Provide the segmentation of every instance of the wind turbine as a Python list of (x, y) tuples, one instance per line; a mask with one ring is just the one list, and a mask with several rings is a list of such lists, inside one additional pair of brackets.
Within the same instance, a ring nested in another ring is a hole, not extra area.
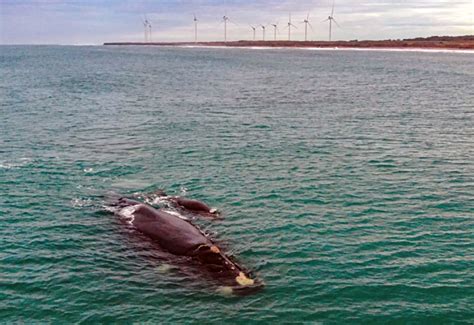
[(149, 42), (152, 42), (152, 26), (150, 21), (148, 21), (149, 35)]
[(225, 15), (227, 14), (225, 14), (222, 19), (223, 19), (224, 25), (224, 42), (228, 41), (227, 40), (227, 22), (229, 19), (230, 18)]
[(277, 25), (278, 25), (278, 21), (276, 24), (272, 24), (270, 25), (274, 27), (274, 40), (276, 40), (276, 37), (278, 36), (276, 36), (278, 28)]
[(266, 27), (263, 25), (261, 25), (262, 31), (262, 36), (263, 36), (262, 40), (265, 41), (265, 31)]
[(309, 12), (306, 18), (302, 23), (306, 24), (305, 25), (305, 41), (307, 41), (307, 29), (308, 25), (310, 26), (311, 30), (313, 29), (312, 26), (309, 21)]
[(253, 39), (255, 42), (256, 34), (256, 27), (250, 25), (251, 29), (252, 27), (253, 33)]
[(195, 44), (197, 41), (197, 25), (198, 19), (197, 19), (195, 14), (193, 14), (194, 18), (193, 20), (194, 22), (194, 33), (195, 35), (194, 34)]
[(151, 24), (146, 15), (143, 16), (145, 17), (144, 24), (145, 30), (148, 31), (148, 34), (146, 38), (145, 42), (151, 42), (152, 37), (152, 28)]
[(292, 39), (291, 38), (291, 26), (296, 27), (294, 28), (298, 28), (291, 22), (291, 12), (289, 15), (289, 20), (287, 24), (286, 28), (288, 28), (288, 40)]
[(329, 41), (331, 41), (332, 33), (332, 22), (334, 21), (335, 24), (339, 27), (340, 27), (336, 20), (334, 18), (334, 0), (333, 2), (331, 14), (327, 19), (322, 22), (330, 21), (329, 22)]
[(144, 27), (144, 35), (145, 43), (148, 42), (148, 21), (142, 19), (142, 23)]

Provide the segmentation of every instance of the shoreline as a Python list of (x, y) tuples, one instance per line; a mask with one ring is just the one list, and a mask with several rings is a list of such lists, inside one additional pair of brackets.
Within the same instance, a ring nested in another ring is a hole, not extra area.
[[(474, 54), (474, 49), (443, 48), (420, 48), (412, 47), (414, 48), (378, 47), (326, 47), (280, 47), (258, 46), (219, 46), (215, 45), (211, 46), (207, 45), (159, 45), (159, 47), (170, 48), (195, 49), (218, 49), (229, 50), (233, 49), (246, 50), (291, 50), (314, 51), (357, 51), (361, 52), (365, 51), (380, 52), (411, 52), (434, 53), (457, 53)], [(120, 45), (116, 44), (112, 45), (108, 44), (105, 46), (136, 46), (134, 45)]]
[(391, 50), (424, 50), (433, 51), (437, 50), (456, 51), (474, 51), (474, 36), (460, 36), (454, 37), (442, 36), (434, 36), (427, 38), (422, 38), (398, 40), (380, 40), (375, 41), (371, 40), (333, 41), (243, 41), (213, 42), (116, 42), (107, 42), (102, 45), (107, 46), (156, 46), (179, 47), (197, 47), (236, 48), (259, 48), (266, 49), (275, 48), (284, 49), (288, 48), (307, 49), (339, 49), (348, 49)]

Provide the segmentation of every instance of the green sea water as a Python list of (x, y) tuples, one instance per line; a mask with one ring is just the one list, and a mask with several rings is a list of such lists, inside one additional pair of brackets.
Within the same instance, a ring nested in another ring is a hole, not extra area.
[[(473, 323), (474, 317), (474, 54), (460, 53), (219, 49), (134, 47), (1, 46), (0, 57), (0, 323), (18, 322), (83, 323), (318, 323)], [(241, 263), (266, 283), (263, 291), (242, 297), (224, 295), (217, 285), (172, 259), (164, 262), (153, 243), (128, 229), (103, 207), (106, 193), (146, 193), (162, 188), (173, 194), (185, 193), (223, 211), (224, 219), (195, 221)]]

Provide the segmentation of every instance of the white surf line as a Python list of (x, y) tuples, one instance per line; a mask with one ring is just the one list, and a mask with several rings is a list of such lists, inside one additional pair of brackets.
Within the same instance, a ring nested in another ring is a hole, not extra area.
[(300, 50), (323, 51), (366, 51), (389, 52), (415, 52), (438, 53), (457, 53), (474, 54), (474, 50), (454, 49), (446, 49), (424, 48), (383, 48), (385, 47), (377, 48), (339, 47), (281, 47), (259, 46), (220, 46), (198, 45), (165, 45), (161, 47), (195, 48), (214, 49), (239, 49), (262, 50)]

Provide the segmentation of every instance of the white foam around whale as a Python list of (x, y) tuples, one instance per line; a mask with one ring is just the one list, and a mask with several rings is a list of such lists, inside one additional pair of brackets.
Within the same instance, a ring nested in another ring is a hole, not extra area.
[(139, 205), (135, 205), (131, 206), (128, 206), (121, 209), (118, 213), (119, 215), (127, 221), (127, 223), (132, 224), (135, 218), (134, 214), (138, 206)]
[(173, 269), (173, 266), (169, 264), (164, 263), (157, 267), (157, 271), (160, 273), (167, 273)]
[(233, 292), (233, 288), (229, 286), (221, 286), (216, 289), (217, 293), (223, 296), (227, 297), (231, 296)]
[(169, 202), (170, 197), (168, 196), (158, 196), (154, 198), (150, 198), (146, 197), (145, 200), (145, 202), (152, 205), (157, 205), (170, 203)]
[(184, 220), (188, 220), (190, 219), (182, 215), (176, 211), (172, 210), (162, 210), (167, 213), (175, 216)]
[(92, 205), (92, 200), (89, 198), (84, 199), (82, 198), (72, 198), (70, 202), (71, 206), (75, 208), (80, 208)]

